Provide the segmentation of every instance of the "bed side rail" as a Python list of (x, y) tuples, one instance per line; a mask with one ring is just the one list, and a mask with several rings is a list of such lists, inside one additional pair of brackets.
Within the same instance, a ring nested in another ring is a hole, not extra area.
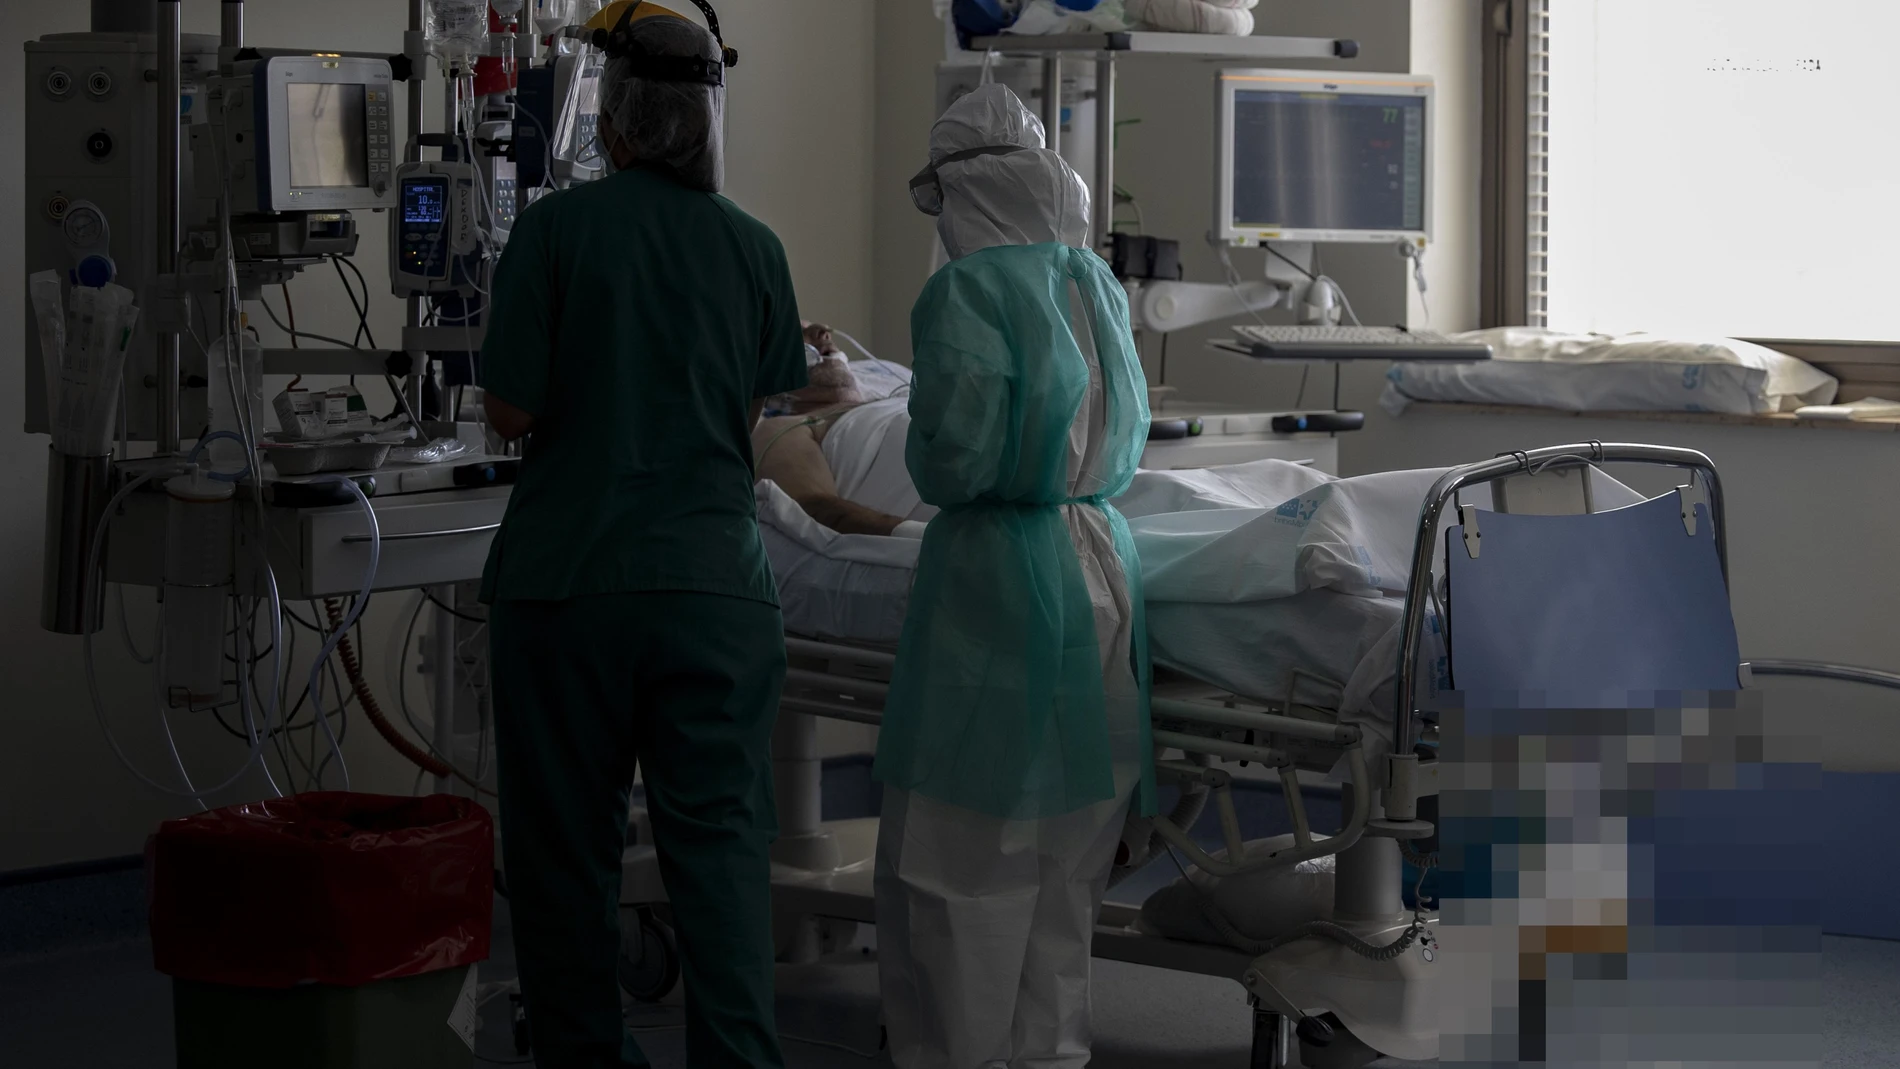
[(1769, 676), (1815, 678), (1854, 683), (1896, 690), (1900, 690), (1900, 674), (1881, 670), (1822, 662), (1799, 660), (1776, 659), (1772, 660), (1752, 660), (1744, 663), (1745, 679), (1749, 676)]

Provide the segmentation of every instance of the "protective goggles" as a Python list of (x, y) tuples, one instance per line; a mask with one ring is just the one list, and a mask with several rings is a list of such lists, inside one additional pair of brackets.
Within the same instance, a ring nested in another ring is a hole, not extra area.
[(984, 156), (1010, 154), (1027, 150), (1021, 146), (988, 146), (951, 153), (928, 165), (910, 180), (909, 187), (912, 200), (919, 211), (932, 216), (942, 215), (943, 207), (943, 194), (938, 172), (943, 165)]
[(723, 69), (737, 65), (738, 52), (724, 44), (718, 19), (708, 0), (691, 0), (705, 15), (708, 29), (721, 48), (721, 61), (711, 61), (699, 57), (650, 55), (633, 44), (628, 27), (643, 18), (663, 16), (680, 17), (677, 13), (646, 0), (622, 1), (626, 3), (609, 29), (604, 25), (614, 7), (605, 8), (590, 25), (589, 41), (608, 56), (629, 61), (632, 76), (651, 80), (703, 84), (716, 87), (723, 85)]

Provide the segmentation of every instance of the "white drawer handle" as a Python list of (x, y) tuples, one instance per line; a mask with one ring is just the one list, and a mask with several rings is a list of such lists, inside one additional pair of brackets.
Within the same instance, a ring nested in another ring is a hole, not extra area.
[[(478, 526), (447, 530), (383, 534), (379, 540), (383, 542), (483, 533), (496, 530), (501, 526), (500, 522)], [(341, 541), (346, 544), (371, 542), (375, 539), (368, 535), (345, 535)]]

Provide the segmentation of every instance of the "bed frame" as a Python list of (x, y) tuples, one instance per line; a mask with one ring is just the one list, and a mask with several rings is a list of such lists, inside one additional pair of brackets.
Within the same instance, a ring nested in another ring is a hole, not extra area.
[[(1237, 980), (1248, 990), (1254, 1013), (1253, 1067), (1272, 1069), (1300, 1064), (1297, 1043), (1334, 1038), (1315, 1014), (1332, 1013), (1351, 1027), (1342, 1044), (1412, 1061), (1438, 1057), (1437, 1014), (1432, 1001), (1436, 916), (1404, 911), (1400, 884), (1404, 859), (1431, 866), (1406, 845), (1432, 836), (1432, 825), (1417, 818), (1418, 801), (1437, 792), (1437, 762), (1417, 756), (1421, 715), (1417, 674), (1442, 523), (1463, 489), (1612, 463), (1657, 465), (1691, 471), (1692, 483), (1677, 492), (1706, 501), (1726, 579), (1726, 543), (1721, 486), (1712, 462), (1700, 452), (1661, 446), (1591, 442), (1512, 453), (1452, 470), (1438, 480), (1422, 505), (1407, 592), (1395, 693), (1392, 752), (1378, 768), (1367, 759), (1367, 741), (1357, 726), (1336, 723), (1332, 712), (1279, 700), (1249, 699), (1189, 680), (1158, 683), (1151, 709), (1157, 756), (1175, 751), (1208, 760), (1157, 759), (1157, 780), (1208, 792), (1218, 816), (1226, 855), (1216, 859), (1164, 815), (1153, 822), (1161, 838), (1207, 872), (1224, 876), (1283, 867), (1330, 854), (1336, 856), (1334, 925), (1362, 944), (1356, 952), (1343, 937), (1290, 939), (1263, 952), (1162, 938), (1142, 930), (1138, 908), (1105, 904), (1096, 926), (1093, 953), (1100, 958)], [(775, 849), (774, 889), (782, 959), (809, 962), (849, 942), (858, 923), (874, 923), (872, 872), (877, 819), (822, 822), (817, 718), (879, 725), (895, 658), (893, 651), (788, 634), (789, 668), (773, 745), (781, 837)], [(1272, 856), (1244, 858), (1229, 774), (1215, 762), (1250, 761), (1278, 771), (1295, 829), (1293, 845)], [(1315, 837), (1306, 817), (1301, 772), (1325, 773), (1344, 758), (1352, 791), (1342, 829)], [(665, 901), (650, 847), (629, 850), (623, 899), (629, 906)], [(1819, 676), (1900, 688), (1900, 675), (1801, 662), (1756, 662), (1756, 673)], [(1402, 951), (1374, 961), (1362, 948), (1402, 943)], [(1361, 1064), (1348, 1049), (1329, 1053), (1328, 1064)], [(1586, 491), (1578, 511), (1594, 511)]]

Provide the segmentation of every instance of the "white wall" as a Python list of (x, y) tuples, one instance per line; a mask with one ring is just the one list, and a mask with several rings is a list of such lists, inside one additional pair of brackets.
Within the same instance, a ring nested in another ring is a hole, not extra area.
[(944, 57), (943, 23), (933, 18), (928, 0), (880, 0), (875, 18), (876, 38), (875, 83), (877, 95), (875, 153), (874, 323), (870, 339), (860, 335), (879, 356), (908, 364), (910, 356), (909, 312), (929, 273), (934, 222), (913, 207), (906, 182), (927, 162), (928, 135), (935, 116), (935, 69)]
[(786, 246), (804, 318), (834, 323), (868, 342), (872, 300), (874, 125), (878, 99), (874, 82), (873, 0), (731, 0), (717, 4), (723, 31), (742, 59), (730, 72), (727, 102), (727, 196), (774, 229)]
[[(0, 380), (17, 386), (0, 391), (0, 491), (15, 507), (0, 516), (0, 687), (8, 700), (0, 709), (0, 871), (134, 852), (157, 821), (192, 807), (139, 785), (111, 756), (86, 699), (78, 640), (44, 633), (38, 626), (46, 439), (22, 434), (20, 339), (26, 272), (14, 223), (0, 227), (0, 339)], [(872, 0), (829, 0), (822, 19), (811, 17), (815, 4), (733, 0), (720, 4), (723, 28), (744, 59), (731, 78), (728, 105), (728, 195), (777, 231), (786, 245), (802, 309), (852, 324), (870, 321), (874, 88)], [(250, 44), (395, 50), (406, 23), (406, 5), (392, 0), (331, 0), (322, 4), (247, 4)], [(18, 206), (23, 198), (22, 42), (45, 34), (86, 30), (86, 6), (17, 6), (0, 57), (0, 87), (11, 106), (0, 108), (0, 203)], [(127, 750), (141, 767), (170, 783), (169, 760), (147, 696), (150, 676), (124, 653), (110, 630), (97, 643), (102, 691)], [(356, 321), (333, 274), (317, 271), (290, 283), (300, 329), (348, 337)], [(414, 774), (354, 716), (345, 748), (356, 789), (409, 792)], [(364, 216), (357, 262), (369, 280), (377, 341), (390, 346), (399, 332), (401, 304), (388, 295), (383, 216)], [(188, 765), (199, 780), (220, 779), (243, 757), (239, 744), (201, 716), (185, 716), (175, 725)], [(398, 596), (385, 596), (371, 607), (366, 672), (386, 708), (396, 704), (388, 685), (392, 628), (408, 621)], [(186, 32), (217, 33), (218, 5), (210, 0), (186, 0)], [(149, 637), (153, 598), (142, 590), (128, 596), (135, 631)], [(263, 795), (262, 781), (253, 776), (233, 791), (233, 798)], [(268, 345), (284, 343), (261, 314), (252, 314)], [(423, 700), (427, 687), (412, 679), (412, 699)], [(440, 104), (432, 102), (426, 113), (436, 123)], [(282, 294), (268, 295), (281, 315)]]

